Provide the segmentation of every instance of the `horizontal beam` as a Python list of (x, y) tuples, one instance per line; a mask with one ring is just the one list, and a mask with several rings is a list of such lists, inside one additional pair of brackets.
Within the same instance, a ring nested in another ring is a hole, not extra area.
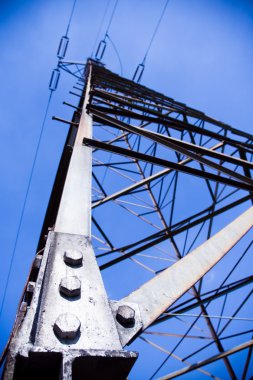
[(92, 110), (94, 111), (92, 113), (95, 121), (105, 122), (110, 125), (116, 128), (124, 130), (152, 140), (167, 147), (167, 148), (172, 149), (177, 152), (185, 155), (200, 163), (201, 163), (219, 171), (248, 184), (253, 185), (252, 179), (238, 173), (208, 159), (198, 154), (191, 151), (188, 147), (193, 147), (193, 144), (183, 142), (151, 131), (138, 127), (128, 124), (104, 114), (101, 112)]
[[(108, 201), (117, 199), (118, 198), (131, 192), (159, 178), (172, 172), (173, 172), (173, 169), (168, 168), (170, 169), (165, 169), (161, 171), (143, 179), (121, 190), (102, 199), (92, 204), (92, 208), (96, 208), (98, 206), (108, 202)], [(187, 163), (192, 162), (192, 159), (188, 158), (177, 163), (180, 165), (184, 165)], [(220, 143), (211, 149), (218, 149), (221, 145), (222, 147), (222, 143)]]
[[(177, 139), (170, 136), (163, 135), (152, 131), (147, 131), (160, 137), (179, 145), (180, 146), (195, 152), (215, 158), (224, 162), (229, 162), (247, 168), (253, 169), (253, 163), (244, 158), (239, 158), (223, 153), (214, 151), (209, 148), (191, 143), (187, 141)], [(135, 112), (127, 110), (111, 108), (99, 106), (92, 106), (92, 109), (97, 111), (102, 112), (106, 115), (110, 114), (117, 115), (121, 115), (126, 117), (130, 117), (136, 119), (143, 120), (143, 115), (134, 113)], [(139, 129), (141, 127), (135, 127)]]
[(77, 127), (79, 126), (79, 123), (78, 123), (64, 119), (54, 116), (53, 115), (52, 120), (54, 120), (70, 125)]
[(253, 186), (248, 184), (217, 175), (209, 172), (203, 171), (193, 168), (187, 166), (183, 166), (178, 163), (166, 160), (153, 156), (142, 153), (132, 150), (112, 145), (99, 141), (91, 139), (85, 138), (83, 140), (84, 145), (100, 149), (136, 159), (151, 163), (160, 166), (166, 167), (177, 171), (196, 176), (206, 179), (212, 180), (216, 182), (221, 183), (249, 191), (253, 192)]
[[(203, 112), (188, 106), (169, 97), (163, 94), (136, 83), (131, 80), (121, 77), (103, 67), (99, 67), (96, 65), (94, 72), (93, 85), (94, 83), (93, 89), (102, 93), (111, 94), (113, 89), (117, 92), (113, 94), (117, 96), (124, 94), (127, 100), (134, 97), (135, 101), (149, 101), (150, 106), (158, 107), (160, 106), (173, 107), (175, 111), (207, 122), (218, 126), (225, 130), (230, 132), (233, 134), (249, 139), (253, 142), (253, 135), (234, 128), (227, 124), (206, 115)], [(104, 94), (98, 94), (99, 98)]]
[(182, 103), (178, 102), (171, 98), (167, 97), (160, 98), (147, 96), (141, 97), (136, 96), (136, 93), (127, 91), (125, 93), (125, 87), (121, 87), (123, 91), (124, 95), (118, 93), (114, 93), (103, 90), (100, 88), (95, 88), (92, 92), (92, 96), (94, 96), (100, 100), (102, 99), (111, 100), (115, 102), (122, 99), (126, 101), (125, 106), (132, 108), (134, 108), (137, 103), (148, 106), (148, 108), (152, 107), (153, 105), (154, 109), (165, 109), (166, 113), (168, 111), (184, 114), (192, 117), (207, 121), (213, 122), (217, 125), (224, 125), (224, 123), (219, 122), (207, 116), (202, 112), (189, 107)]
[[(128, 102), (118, 98), (114, 94), (106, 92), (102, 97), (112, 101), (116, 101), (126, 107), (135, 108), (144, 113), (141, 115), (132, 111), (126, 111), (125, 109), (122, 111), (131, 113), (133, 114), (128, 116), (137, 118), (141, 117), (142, 120), (144, 120), (165, 125), (174, 128), (181, 130), (189, 130), (196, 133), (218, 139), (218, 140), (222, 140), (229, 144), (233, 146), (244, 146), (252, 149), (252, 145), (244, 142), (232, 139), (223, 135), (220, 135), (215, 132), (205, 129), (199, 127), (181, 120), (176, 119), (166, 115), (149, 107), (149, 108), (138, 105), (135, 103)], [(88, 106), (88, 111), (95, 115), (96, 111), (96, 106), (92, 104)], [(97, 90), (93, 90), (92, 95), (101, 94), (99, 90), (95, 89)], [(197, 116), (201, 120), (205, 118)], [(154, 116), (149, 116), (147, 113), (148, 113)], [(221, 126), (224, 127), (225, 123)], [(219, 126), (219, 124), (213, 123)], [(185, 109), (183, 113), (185, 114)], [(103, 114), (105, 112), (100, 112)]]

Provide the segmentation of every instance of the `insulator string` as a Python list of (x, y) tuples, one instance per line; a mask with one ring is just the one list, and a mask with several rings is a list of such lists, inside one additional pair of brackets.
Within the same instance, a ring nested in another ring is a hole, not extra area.
[(138, 83), (139, 83), (143, 75), (143, 74), (145, 67), (146, 60), (149, 53), (154, 40), (156, 36), (162, 20), (165, 14), (168, 4), (170, 0), (166, 0), (166, 2), (163, 8), (160, 16), (157, 23), (148, 45), (142, 61), (137, 67), (133, 76), (132, 80), (137, 82)]

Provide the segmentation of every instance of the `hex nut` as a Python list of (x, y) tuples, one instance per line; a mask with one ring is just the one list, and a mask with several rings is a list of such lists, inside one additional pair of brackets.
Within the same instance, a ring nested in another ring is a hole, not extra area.
[(82, 264), (83, 256), (82, 252), (78, 250), (66, 250), (64, 253), (64, 259), (65, 263), (70, 265), (73, 266), (77, 266)]
[(135, 322), (135, 310), (131, 308), (132, 307), (125, 305), (121, 305), (123, 306), (119, 306), (116, 316), (117, 321), (124, 327), (133, 327)]
[(53, 326), (54, 331), (57, 337), (61, 339), (74, 339), (78, 334), (79, 333), (81, 324), (80, 321), (76, 315), (69, 313), (65, 313), (60, 315), (59, 315)]
[(72, 297), (79, 296), (81, 292), (81, 283), (78, 277), (76, 276), (68, 276), (63, 278), (62, 277), (59, 288), (60, 292), (61, 293), (69, 297)]

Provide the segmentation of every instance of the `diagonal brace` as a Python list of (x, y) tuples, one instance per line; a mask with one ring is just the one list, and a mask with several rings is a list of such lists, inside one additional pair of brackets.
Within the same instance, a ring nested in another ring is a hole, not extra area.
[(198, 281), (216, 264), (229, 252), (232, 248), (253, 226), (253, 206), (245, 212), (215, 235), (172, 266), (165, 270), (133, 292), (121, 300), (121, 302), (132, 303), (138, 304), (140, 311), (144, 330), (152, 323), (170, 306), (187, 291)]

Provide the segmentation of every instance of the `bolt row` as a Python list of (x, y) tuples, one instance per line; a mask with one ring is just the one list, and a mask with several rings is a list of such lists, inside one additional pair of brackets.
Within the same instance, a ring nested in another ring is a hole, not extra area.
[[(53, 328), (56, 335), (59, 339), (73, 339), (77, 337), (80, 331), (81, 323), (79, 319), (75, 314), (69, 313), (64, 313), (59, 315), (54, 324)], [(80, 296), (81, 292), (81, 282), (77, 276), (67, 276), (62, 278), (59, 286), (59, 290), (62, 296), (72, 297), (71, 298)], [(83, 255), (81, 251), (77, 250), (66, 250), (63, 257), (65, 264), (72, 267), (78, 267), (82, 265)]]
[[(71, 313), (64, 313), (59, 315), (54, 324), (53, 328), (55, 333), (59, 339), (73, 339), (77, 337), (80, 331), (81, 323), (77, 316)], [(77, 276), (67, 276), (62, 278), (59, 286), (59, 290), (61, 295), (69, 297), (76, 297), (80, 296), (81, 292), (81, 282)], [(127, 305), (121, 305), (118, 309), (116, 315), (116, 319), (122, 326), (126, 328), (133, 327), (135, 323), (135, 310)], [(64, 252), (64, 260), (65, 264), (74, 267), (78, 267), (82, 265), (83, 257), (82, 251), (74, 250), (68, 250)]]

